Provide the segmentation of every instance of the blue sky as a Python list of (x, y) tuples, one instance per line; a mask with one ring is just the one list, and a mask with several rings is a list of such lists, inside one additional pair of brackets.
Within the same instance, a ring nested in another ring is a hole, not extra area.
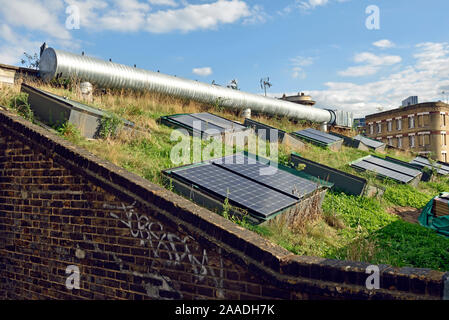
[[(241, 90), (260, 94), (259, 78), (269, 76), (273, 85), (269, 90), (270, 95), (277, 96), (301, 91), (311, 94), (320, 106), (337, 108), (352, 111), (359, 116), (396, 107), (409, 95), (418, 95), (421, 101), (445, 100), (441, 92), (445, 89), (449, 94), (449, 21), (443, 12), (449, 12), (449, 0), (283, 0), (131, 0), (115, 1), (95, 0), (89, 1), (67, 0), (0, 0), (0, 63), (19, 65), (23, 51), (30, 53), (38, 52), (40, 44), (45, 41), (52, 47), (94, 56), (125, 64), (206, 82), (214, 81), (225, 86), (231, 79), (237, 79)], [(366, 28), (366, 20), (372, 15), (365, 10), (373, 4), (379, 9), (379, 29), (374, 30)], [(74, 7), (79, 13), (79, 29), (67, 29), (66, 22)]]

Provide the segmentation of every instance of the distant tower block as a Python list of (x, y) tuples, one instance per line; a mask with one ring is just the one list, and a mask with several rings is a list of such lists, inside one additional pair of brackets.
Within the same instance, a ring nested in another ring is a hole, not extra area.
[(418, 104), (418, 96), (411, 96), (406, 99), (402, 101), (402, 106), (404, 107), (412, 105)]

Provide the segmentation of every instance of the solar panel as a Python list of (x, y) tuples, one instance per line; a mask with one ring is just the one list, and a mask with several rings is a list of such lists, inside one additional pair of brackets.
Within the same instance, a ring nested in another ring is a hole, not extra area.
[(395, 171), (384, 168), (368, 162), (362, 161), (360, 162), (351, 166), (374, 172), (382, 176), (389, 178), (391, 178), (400, 182), (406, 183), (410, 182), (414, 178), (407, 175), (399, 173)]
[[(422, 167), (432, 168), (432, 166), (430, 162), (427, 158), (421, 157), (418, 156), (409, 163), (414, 164), (421, 166)], [(436, 162), (434, 166), (437, 170), (438, 173), (442, 175), (448, 175), (449, 173), (449, 165), (446, 165), (440, 162)]]
[(307, 179), (295, 175), (286, 171), (277, 168), (268, 164), (264, 164), (241, 154), (230, 156), (217, 160), (213, 161), (213, 163), (221, 167), (264, 185), (268, 187), (292, 196), (299, 199), (313, 192), (318, 188), (318, 184)]
[(230, 202), (243, 208), (248, 210), (254, 214), (261, 217), (266, 218), (273, 214), (293, 205), (299, 201), (296, 198), (274, 190), (216, 165), (212, 164), (204, 164), (196, 166), (178, 170), (172, 172), (173, 176), (178, 177), (194, 184), (200, 188), (223, 199), (228, 198)]
[[(282, 141), (284, 137), (286, 132), (282, 130), (272, 127), (263, 123), (258, 122), (248, 118), (245, 118), (244, 126), (249, 128), (253, 128), (255, 131), (257, 135), (259, 131), (264, 132), (265, 132), (264, 138), (268, 141), (270, 141), (271, 130), (276, 130), (278, 135), (277, 139), (278, 140)], [(273, 138), (273, 140), (277, 140), (276, 139)]]
[(329, 134), (313, 129), (309, 128), (307, 129), (295, 132), (293, 133), (301, 137), (303, 137), (307, 139), (310, 139), (324, 145), (330, 145), (336, 142), (344, 140), (342, 138)]
[(402, 166), (396, 163), (388, 161), (387, 160), (371, 156), (368, 156), (357, 161), (350, 165), (356, 169), (372, 171), (376, 173), (381, 176), (385, 177), (390, 178), (399, 182), (406, 183), (410, 182), (421, 174), (420, 170), (416, 170), (408, 167)]
[(372, 156), (364, 160), (367, 162), (369, 162), (382, 167), (408, 175), (414, 177), (420, 174), (420, 170), (413, 169), (408, 167), (397, 164), (390, 161), (388, 161), (375, 157), (372, 157)]
[(194, 113), (189, 115), (197, 119), (201, 120), (205, 122), (210, 123), (227, 130), (242, 130), (246, 129), (245, 127), (240, 124), (237, 123), (209, 113)]
[(357, 135), (352, 139), (360, 141), (367, 146), (375, 149), (383, 146), (384, 144), (385, 143), (381, 142), (365, 137), (361, 135)]
[[(167, 125), (172, 126), (177, 126), (185, 128), (192, 132), (199, 132), (211, 136), (220, 134), (224, 134), (226, 132), (231, 132), (242, 131), (247, 128), (242, 125), (237, 123), (221, 117), (208, 113), (195, 113), (191, 114), (182, 114), (167, 116), (161, 118), (161, 122)], [(214, 132), (210, 131), (214, 130)]]
[(197, 132), (200, 131), (201, 133), (204, 132), (209, 129), (213, 129), (219, 131), (220, 133), (223, 132), (223, 128), (211, 123), (206, 123), (206, 122), (199, 119), (191, 116), (192, 115), (178, 115), (178, 116), (171, 118), (173, 119), (177, 122), (186, 126)]

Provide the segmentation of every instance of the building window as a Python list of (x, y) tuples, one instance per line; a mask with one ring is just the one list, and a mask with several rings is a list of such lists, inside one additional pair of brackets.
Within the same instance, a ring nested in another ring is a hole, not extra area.
[(397, 140), (397, 146), (398, 148), (402, 148), (402, 137), (398, 137)]
[(388, 144), (389, 146), (393, 146), (393, 141), (392, 137), (388, 137), (387, 140), (388, 138)]
[(398, 131), (402, 130), (402, 119), (397, 119), (396, 121), (397, 125), (396, 123), (396, 128)]
[(446, 146), (447, 145), (446, 134), (447, 133), (442, 133), (442, 146)]
[(427, 115), (423, 115), (423, 120), (424, 126), (429, 126), (430, 124), (430, 118), (429, 114), (425, 114)]
[(447, 162), (447, 153), (446, 152), (442, 152), (442, 160), (443, 162)]
[(379, 122), (377, 125), (377, 133), (381, 133), (382, 131), (382, 124)]
[(409, 119), (409, 129), (413, 129), (415, 126), (415, 118), (414, 116), (410, 116), (408, 119)]
[(422, 137), (422, 146), (425, 146), (430, 145), (430, 135), (428, 134), (423, 134)]
[(415, 146), (415, 136), (409, 136), (409, 140), (410, 148), (414, 148)]
[(445, 114), (441, 114), (441, 126), (444, 127), (446, 126), (446, 116)]
[(374, 133), (374, 127), (371, 123), (370, 128), (370, 134), (373, 135)]
[(418, 127), (422, 127), (424, 126), (423, 121), (423, 115), (418, 115)]
[(387, 121), (387, 131), (390, 132), (392, 131), (392, 121)]

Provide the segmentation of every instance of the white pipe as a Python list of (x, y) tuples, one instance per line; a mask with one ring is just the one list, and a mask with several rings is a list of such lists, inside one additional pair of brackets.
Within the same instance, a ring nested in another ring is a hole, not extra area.
[(333, 111), (311, 107), (277, 99), (244, 92), (215, 85), (208, 84), (127, 66), (86, 56), (79, 55), (47, 47), (41, 55), (39, 67), (41, 76), (45, 81), (57, 77), (67, 78), (75, 77), (82, 81), (87, 81), (100, 87), (115, 88), (125, 88), (143, 90), (145, 89), (165, 94), (189, 99), (210, 104), (216, 104), (226, 108), (241, 111), (249, 108), (255, 112), (284, 116), (295, 119), (312, 121), (320, 123), (325, 122), (333, 124), (336, 117)]

